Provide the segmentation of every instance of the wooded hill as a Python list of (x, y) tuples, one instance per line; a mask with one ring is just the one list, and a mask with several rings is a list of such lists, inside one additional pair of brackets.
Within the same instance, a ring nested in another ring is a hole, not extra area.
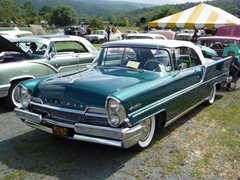
[[(197, 5), (198, 3), (189, 3), (173, 5), (168, 5), (149, 7), (153, 5), (146, 4), (109, 1), (87, 0), (0, 0), (0, 24), (11, 22), (10, 21), (16, 22), (18, 24), (28, 25), (29, 24), (38, 24), (42, 20), (47, 20), (50, 24), (54, 23), (56, 25), (63, 26), (68, 25), (79, 24), (79, 21), (83, 16), (86, 20), (86, 24), (89, 24), (93, 22), (96, 27), (104, 21), (108, 21), (115, 26), (146, 26), (147, 22), (161, 18)], [(234, 15), (240, 17), (240, 0), (214, 0), (212, 1), (206, 1), (205, 3), (221, 8)], [(60, 18), (59, 12), (69, 17), (63, 20), (58, 21), (56, 15), (56, 10)], [(140, 21), (144, 19), (147, 21)]]

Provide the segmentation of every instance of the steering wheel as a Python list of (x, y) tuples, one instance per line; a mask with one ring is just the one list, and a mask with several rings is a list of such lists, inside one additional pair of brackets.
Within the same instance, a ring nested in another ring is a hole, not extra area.
[(157, 60), (150, 60), (146, 62), (145, 63), (143, 67), (145, 69), (150, 70), (156, 72), (161, 72), (162, 71), (161, 66), (164, 67), (164, 65), (160, 62)]

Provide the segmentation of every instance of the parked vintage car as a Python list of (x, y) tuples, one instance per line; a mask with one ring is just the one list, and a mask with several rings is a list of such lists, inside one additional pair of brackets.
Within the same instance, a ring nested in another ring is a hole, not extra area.
[[(87, 35), (85, 35), (84, 38), (85, 38), (91, 42), (104, 42), (105, 40), (105, 30), (95, 30), (91, 33), (93, 34)], [(110, 36), (110, 41), (114, 41), (122, 39), (121, 38), (121, 34), (119, 33), (111, 33)]]
[(240, 37), (236, 37), (222, 36), (207, 36), (205, 37), (199, 37), (197, 40), (197, 44), (209, 47), (213, 49), (217, 52), (218, 56), (218, 57), (222, 57), (223, 53), (225, 47), (232, 45), (235, 45), (239, 47), (240, 49)]
[(67, 71), (76, 70), (81, 70), (85, 68), (92, 63), (98, 52), (92, 45), (90, 42), (83, 38), (75, 36), (49, 36), (45, 36), (37, 37), (38, 36), (25, 37), (14, 39), (11, 42), (4, 38), (0, 36), (0, 98), (5, 98), (6, 105), (10, 108), (14, 107), (15, 103), (13, 99), (13, 91), (15, 87), (20, 81), (28, 79), (32, 79), (36, 77), (51, 74)]
[(122, 39), (124, 39), (126, 35), (131, 34), (138, 34), (139, 32), (135, 30), (126, 30), (120, 35), (122, 35)]
[(137, 34), (131, 34), (125, 35), (124, 39), (153, 39), (164, 40), (168, 39), (166, 37), (160, 34), (156, 34), (144, 33), (139, 33)]
[[(195, 32), (195, 30), (193, 29), (179, 29), (181, 30), (177, 31), (175, 39), (180, 40), (182, 40), (191, 41)], [(206, 33), (202, 30), (200, 29), (198, 30), (197, 31), (197, 36), (199, 37), (204, 35)]]
[(18, 37), (32, 36), (33, 34), (33, 33), (29, 31), (15, 30), (10, 30), (8, 31), (0, 31), (0, 35), (4, 37), (4, 38), (11, 39), (20, 38)]
[(16, 115), (25, 123), (32, 127), (67, 138), (72, 139), (109, 145), (118, 147), (127, 148), (134, 146), (136, 148), (145, 148), (151, 143), (156, 127), (162, 127), (168, 125), (198, 105), (204, 102), (211, 104), (214, 102), (217, 88), (230, 81), (228, 70), (231, 59), (230, 57), (217, 61), (204, 58), (200, 48), (190, 42), (162, 40), (147, 40), (125, 40), (105, 43), (102, 48), (99, 55), (94, 61), (91, 68), (85, 72), (79, 73), (60, 74), (49, 77), (44, 77), (22, 82), (16, 89), (20, 98), (19, 105), (15, 110)]

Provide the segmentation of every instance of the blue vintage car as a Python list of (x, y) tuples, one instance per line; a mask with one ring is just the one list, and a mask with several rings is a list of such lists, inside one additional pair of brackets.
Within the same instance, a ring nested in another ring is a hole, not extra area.
[(53, 75), (55, 76), (37, 78), (33, 80), (23, 81), (16, 90), (19, 95), (21, 100), (19, 107), (15, 109), (15, 113), (23, 122), (32, 127), (67, 138), (125, 148), (133, 147), (142, 149), (148, 146), (151, 142), (154, 135), (155, 129), (163, 127), (168, 125), (198, 105), (205, 101), (210, 104), (214, 102), (217, 89), (231, 80), (228, 70), (231, 59), (229, 57), (216, 61), (204, 58), (200, 48), (190, 42), (169, 40), (124, 40), (121, 41), (105, 43), (102, 48), (98, 56), (94, 61), (90, 69), (81, 73), (76, 72)]

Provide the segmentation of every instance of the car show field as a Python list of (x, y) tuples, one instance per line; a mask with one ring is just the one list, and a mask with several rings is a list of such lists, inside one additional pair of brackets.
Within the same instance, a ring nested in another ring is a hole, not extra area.
[(65, 0), (57, 1), (1, 0), (0, 6), (0, 180), (136, 180), (240, 180), (240, 17), (240, 3), (235, 0), (190, 1), (184, 0), (161, 1), (113, 0)]

